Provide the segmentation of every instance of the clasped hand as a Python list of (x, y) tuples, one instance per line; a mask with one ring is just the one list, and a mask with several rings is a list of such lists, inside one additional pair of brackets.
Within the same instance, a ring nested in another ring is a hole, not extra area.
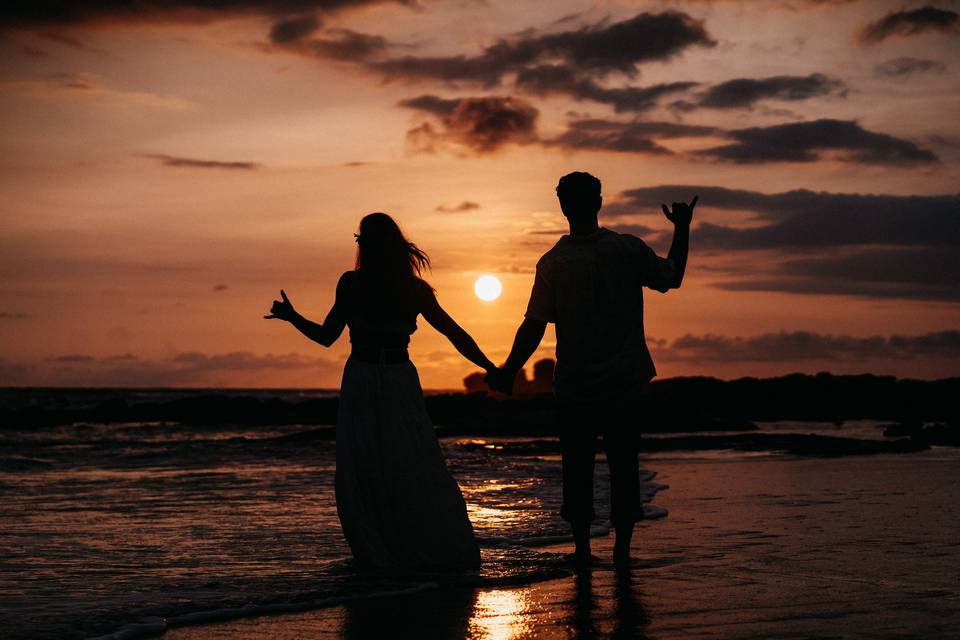
[(291, 321), (297, 314), (294, 308), (287, 297), (283, 289), (280, 292), (282, 300), (275, 300), (272, 304), (270, 314), (263, 317), (266, 319), (278, 319)]
[(485, 377), (485, 381), (492, 391), (504, 393), (508, 395), (512, 394), (515, 378), (516, 376), (509, 373), (502, 368), (495, 368), (488, 371)]

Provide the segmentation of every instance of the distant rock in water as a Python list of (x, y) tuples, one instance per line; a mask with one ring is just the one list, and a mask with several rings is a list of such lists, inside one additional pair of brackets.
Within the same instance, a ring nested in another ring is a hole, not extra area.
[[(805, 421), (839, 424), (847, 420), (890, 420), (889, 437), (909, 437), (924, 445), (957, 445), (960, 420), (960, 378), (927, 381), (868, 375), (847, 376), (795, 374), (769, 379), (745, 378), (728, 381), (705, 377), (673, 378), (654, 381), (625, 421), (646, 433), (754, 432), (758, 421)], [(0, 429), (82, 424), (169, 423), (196, 425), (331, 425), (336, 423), (338, 399), (334, 391), (311, 390), (205, 389), (38, 389), (0, 388)], [(545, 359), (534, 363), (532, 380), (519, 374), (514, 397), (486, 393), (482, 373), (471, 374), (464, 380), (469, 393), (426, 394), (426, 405), (434, 424), (447, 434), (540, 436), (555, 434), (555, 402), (552, 392), (553, 360)]]

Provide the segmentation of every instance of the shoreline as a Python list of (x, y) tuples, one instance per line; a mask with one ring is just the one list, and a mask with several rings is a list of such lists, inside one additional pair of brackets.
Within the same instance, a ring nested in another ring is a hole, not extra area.
[[(904, 457), (888, 455), (826, 459), (750, 458), (658, 461), (659, 478), (671, 486), (663, 505), (671, 510), (670, 518), (652, 525), (639, 524), (632, 545), (634, 564), (626, 575), (615, 571), (610, 559), (613, 535), (593, 539), (593, 548), (601, 562), (590, 571), (524, 585), (488, 585), (473, 589), (441, 589), (339, 604), (322, 609), (171, 629), (162, 637), (171, 640), (335, 638), (361, 638), (384, 633), (382, 621), (388, 622), (387, 634), (431, 638), (562, 638), (600, 636), (716, 639), (831, 637), (892, 639), (905, 637), (952, 638), (960, 621), (960, 592), (955, 583), (957, 513), (936, 507), (960, 499), (960, 489), (954, 481), (957, 456), (955, 449), (923, 452), (924, 466), (915, 472)], [(554, 553), (570, 552), (572, 544), (564, 543), (541, 548)]]
[[(913, 426), (930, 421), (956, 425), (960, 415), (954, 399), (960, 395), (960, 378), (923, 381), (871, 375), (843, 376), (823, 373), (814, 376), (797, 374), (765, 379), (745, 378), (728, 381), (711, 378), (668, 378), (651, 382), (642, 399), (637, 426), (649, 432), (756, 431), (755, 422), (792, 420), (835, 423), (860, 419), (882, 420)], [(241, 425), (334, 425), (339, 399), (329, 391), (198, 389), (149, 389), (0, 388), (0, 423), (44, 428), (81, 422), (107, 424), (145, 422), (174, 422), (202, 427), (227, 423)], [(426, 405), (434, 423), (457, 433), (530, 436), (553, 433), (555, 406), (553, 395), (541, 388), (539, 393), (518, 394), (510, 398), (484, 392), (425, 394)]]

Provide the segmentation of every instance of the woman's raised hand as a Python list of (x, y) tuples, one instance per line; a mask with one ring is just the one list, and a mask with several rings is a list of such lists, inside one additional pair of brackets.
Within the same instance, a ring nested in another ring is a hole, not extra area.
[(289, 321), (293, 319), (297, 315), (291, 303), (282, 288), (280, 292), (282, 299), (273, 301), (270, 314), (263, 317), (266, 319), (279, 319)]

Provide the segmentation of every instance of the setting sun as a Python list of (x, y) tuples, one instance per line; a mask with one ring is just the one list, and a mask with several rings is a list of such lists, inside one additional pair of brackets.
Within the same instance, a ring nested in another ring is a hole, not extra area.
[(502, 286), (499, 280), (495, 277), (491, 275), (483, 275), (476, 280), (474, 288), (476, 296), (483, 301), (492, 301), (498, 298), (502, 292)]

